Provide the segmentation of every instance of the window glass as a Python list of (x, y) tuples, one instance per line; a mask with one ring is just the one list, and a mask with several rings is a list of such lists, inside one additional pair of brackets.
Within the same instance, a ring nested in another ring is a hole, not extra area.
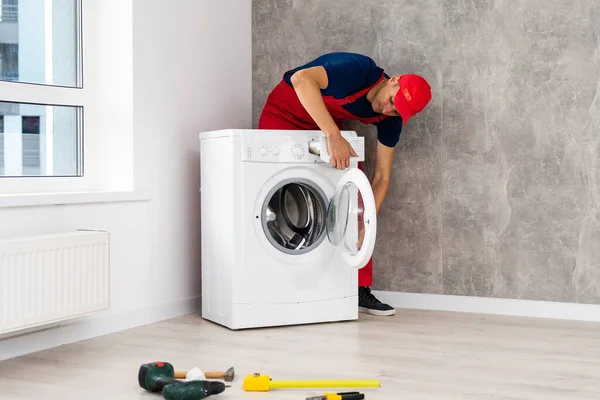
[(81, 67), (79, 2), (75, 0), (1, 0), (0, 11), (0, 80), (71, 87), (81, 87)]

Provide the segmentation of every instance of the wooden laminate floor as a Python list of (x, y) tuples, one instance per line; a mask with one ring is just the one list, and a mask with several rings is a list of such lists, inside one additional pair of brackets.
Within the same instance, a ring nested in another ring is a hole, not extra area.
[(0, 362), (0, 398), (4, 400), (21, 399), (112, 399), (162, 399), (161, 395), (144, 392), (137, 384), (138, 367), (143, 363), (160, 360), (172, 362), (177, 370), (197, 366), (205, 370), (222, 370), (233, 365), (237, 377), (225, 392), (210, 399), (301, 400), (325, 391), (311, 389), (279, 390), (266, 393), (245, 393), (242, 389), (242, 377), (255, 372), (262, 372), (276, 379), (381, 379), (382, 388), (361, 390), (367, 399), (477, 399), (521, 399), (560, 400), (600, 399), (600, 324), (420, 311), (399, 310), (394, 317), (361, 316), (358, 322), (316, 325), (233, 332), (191, 315)]

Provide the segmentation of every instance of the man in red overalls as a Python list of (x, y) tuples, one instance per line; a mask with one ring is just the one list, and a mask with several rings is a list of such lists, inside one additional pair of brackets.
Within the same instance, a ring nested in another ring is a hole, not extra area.
[[(339, 169), (348, 168), (351, 156), (357, 156), (349, 144), (340, 134), (344, 120), (356, 120), (377, 126), (378, 141), (375, 169), (371, 184), (378, 213), (387, 193), (390, 178), (394, 149), (399, 140), (402, 129), (412, 116), (422, 111), (431, 99), (431, 88), (425, 79), (418, 75), (410, 74), (390, 77), (370, 58), (359, 54), (339, 52), (326, 54), (306, 64), (285, 73), (282, 80), (269, 95), (259, 121), (258, 129), (307, 130), (322, 130), (327, 138), (332, 167)], [(377, 315), (393, 315), (396, 311), (387, 304), (383, 304), (371, 293), (372, 277), (372, 260), (359, 271), (359, 311)]]

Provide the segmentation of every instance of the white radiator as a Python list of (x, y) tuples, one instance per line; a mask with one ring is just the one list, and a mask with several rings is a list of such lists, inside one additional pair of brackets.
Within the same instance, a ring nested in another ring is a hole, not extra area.
[(109, 233), (100, 231), (77, 231), (61, 234), (6, 240), (0, 240), (0, 335), (12, 332), (58, 322), (109, 308)]

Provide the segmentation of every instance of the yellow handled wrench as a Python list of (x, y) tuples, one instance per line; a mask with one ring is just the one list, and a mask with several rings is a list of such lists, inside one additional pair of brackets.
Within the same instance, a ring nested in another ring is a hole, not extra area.
[(375, 388), (381, 386), (379, 380), (273, 380), (267, 375), (259, 373), (255, 373), (245, 377), (243, 384), (244, 391), (261, 392), (269, 391), (272, 389), (285, 389), (308, 388)]

